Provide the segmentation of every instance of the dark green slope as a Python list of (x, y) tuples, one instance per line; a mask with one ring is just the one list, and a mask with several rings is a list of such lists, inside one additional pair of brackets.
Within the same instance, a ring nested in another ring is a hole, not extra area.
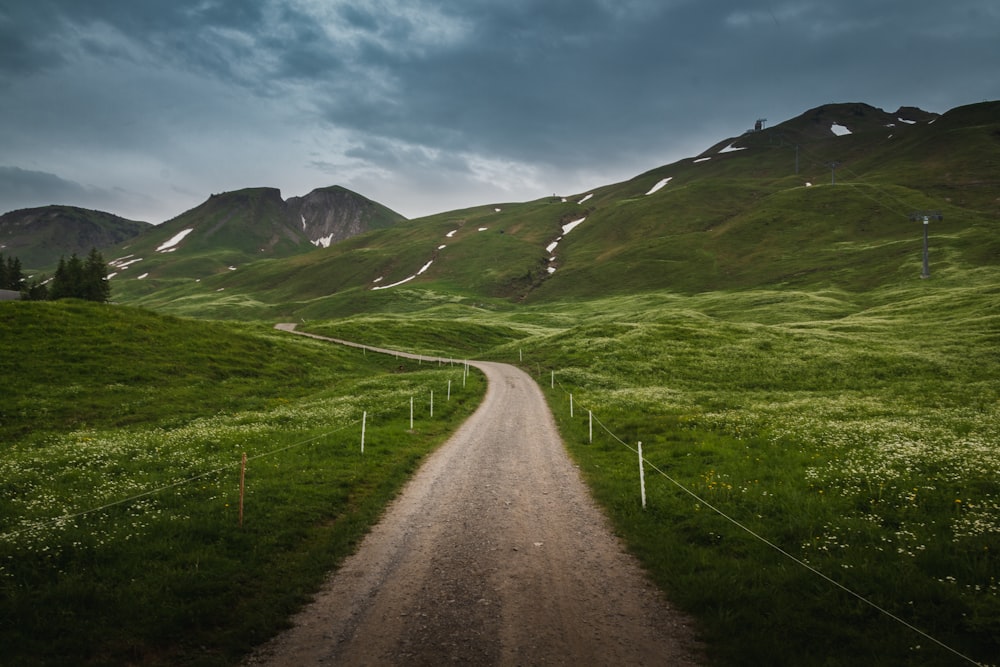
[[(209, 277), (199, 284), (180, 284), (143, 295), (136, 303), (192, 315), (223, 317), (322, 317), (369, 311), (401, 311), (448, 299), (476, 304), (549, 301), (665, 290), (682, 294), (763, 287), (833, 287), (858, 291), (920, 278), (922, 225), (909, 217), (916, 210), (936, 210), (945, 214), (931, 229), (932, 273), (941, 280), (957, 269), (996, 265), (1000, 255), (996, 232), (1000, 210), (996, 194), (1000, 153), (1000, 102), (958, 108), (939, 117), (910, 108), (889, 113), (861, 104), (826, 105), (769, 128), (725, 140), (704, 153), (592, 191), (522, 203), (489, 205), (443, 213), (350, 238), (326, 250), (244, 266)], [(851, 131), (840, 136), (831, 129), (836, 124)], [(585, 220), (565, 235), (562, 226)]]
[(280, 191), (274, 188), (251, 188), (214, 195), (197, 207), (116, 248), (116, 255), (110, 259), (115, 275), (113, 285), (117, 300), (130, 301), (148, 294), (196, 285), (204, 280), (241, 270), (250, 263), (264, 259), (289, 258), (373, 229), (383, 229), (406, 221), (402, 216), (379, 204), (343, 188), (334, 187), (315, 190), (305, 196), (283, 200)]
[(130, 220), (108, 213), (69, 206), (52, 205), (43, 207), (11, 211), (0, 216), (0, 252), (9, 257), (18, 257), (26, 268), (40, 269), (55, 265), (61, 257), (68, 257), (73, 254), (84, 256), (93, 248), (103, 250), (139, 235), (151, 228), (149, 223)]

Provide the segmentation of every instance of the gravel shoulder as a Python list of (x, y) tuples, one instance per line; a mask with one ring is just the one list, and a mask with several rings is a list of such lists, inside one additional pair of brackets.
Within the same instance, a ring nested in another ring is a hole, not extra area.
[(320, 592), (292, 621), (293, 627), (261, 647), (247, 660), (246, 665), (439, 665), (443, 663), (506, 665), (693, 665), (706, 663), (691, 621), (671, 607), (612, 533), (605, 517), (592, 502), (578, 472), (568, 458), (540, 389), (528, 375), (511, 365), (475, 361), (488, 378), (488, 391), (479, 409), (424, 464), (353, 554), (332, 574)]

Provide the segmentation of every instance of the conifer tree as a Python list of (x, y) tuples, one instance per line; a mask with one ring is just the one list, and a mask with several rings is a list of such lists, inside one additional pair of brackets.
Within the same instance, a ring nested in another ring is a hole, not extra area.
[(20, 291), (24, 286), (25, 282), (25, 278), (20, 260), (16, 257), (10, 257), (7, 262), (6, 275), (7, 289)]
[(81, 286), (82, 298), (103, 303), (110, 300), (110, 284), (107, 278), (108, 271), (102, 255), (96, 248), (92, 248), (83, 267)]
[(75, 253), (67, 260), (61, 257), (52, 281), (48, 291), (48, 298), (55, 300), (66, 298), (74, 298), (102, 302), (107, 302), (110, 298), (110, 285), (107, 279), (107, 267), (100, 252), (94, 248), (84, 262)]
[(66, 261), (64, 257), (60, 257), (60, 259), (53, 277), (49, 290), (49, 299), (56, 300), (69, 297), (69, 279), (67, 269)]
[(6, 259), (0, 253), (0, 289), (20, 291), (25, 287), (25, 278), (20, 260), (16, 257), (7, 257)]

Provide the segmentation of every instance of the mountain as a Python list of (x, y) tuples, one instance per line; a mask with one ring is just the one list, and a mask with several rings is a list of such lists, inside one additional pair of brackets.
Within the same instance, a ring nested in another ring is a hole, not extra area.
[(996, 266), (1000, 260), (1000, 102), (986, 102), (936, 114), (905, 107), (891, 113), (860, 103), (823, 105), (773, 126), (724, 139), (698, 155), (657, 168), (625, 181), (570, 195), (519, 203), (498, 203), (434, 215), (352, 237), (322, 251), (247, 265), (238, 271), (220, 272), (200, 283), (163, 283), (140, 294), (122, 286), (123, 298), (144, 306), (197, 316), (251, 318), (328, 317), (375, 311), (417, 308), (428, 299), (497, 304), (597, 298), (662, 290), (680, 294), (751, 288), (836, 288), (859, 292), (920, 276), (923, 226), (910, 215), (924, 209), (944, 214), (931, 225), (932, 272), (939, 278), (958, 268)]
[(339, 186), (333, 186), (314, 190), (304, 197), (291, 197), (285, 202), (288, 215), (294, 225), (301, 221), (302, 232), (315, 246), (328, 247), (334, 243), (371, 230), (389, 227), (406, 219), (388, 209)]
[(197, 281), (221, 272), (233, 271), (256, 260), (283, 258), (321, 248), (363, 232), (390, 227), (406, 220), (403, 216), (354, 192), (336, 186), (314, 190), (306, 196), (283, 200), (279, 189), (264, 187), (252, 188), (212, 195), (202, 204), (117, 247), (109, 262), (118, 286), (131, 279), (150, 280), (142, 285), (131, 284), (132, 291), (145, 292), (158, 280)]
[(74, 253), (83, 257), (93, 248), (103, 250), (138, 236), (152, 227), (149, 223), (130, 220), (108, 213), (69, 206), (47, 206), (11, 211), (0, 216), (0, 253), (19, 258), (24, 267), (43, 268), (56, 264), (61, 256), (68, 257)]

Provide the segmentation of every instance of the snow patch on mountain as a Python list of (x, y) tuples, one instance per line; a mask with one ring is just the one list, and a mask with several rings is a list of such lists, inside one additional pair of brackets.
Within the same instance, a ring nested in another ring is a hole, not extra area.
[(645, 193), (647, 196), (653, 194), (661, 189), (669, 183), (672, 177), (668, 177), (661, 180), (656, 184), (647, 192)]
[(330, 235), (323, 237), (317, 238), (311, 242), (318, 247), (329, 248), (333, 240), (334, 234), (331, 233)]
[(195, 229), (189, 228), (178, 233), (156, 248), (156, 252), (168, 252), (176, 249), (175, 247)]

